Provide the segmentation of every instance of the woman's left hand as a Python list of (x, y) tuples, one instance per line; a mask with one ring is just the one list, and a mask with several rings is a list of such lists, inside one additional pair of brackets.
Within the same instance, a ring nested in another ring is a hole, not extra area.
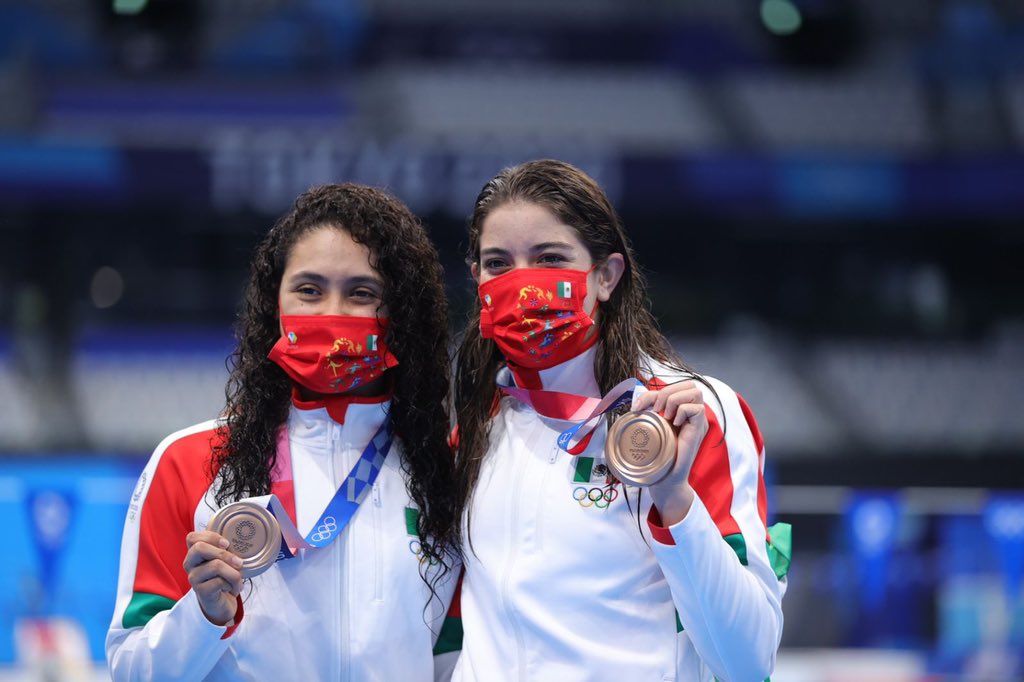
[(663, 525), (667, 527), (681, 521), (687, 514), (694, 498), (694, 492), (688, 481), (689, 473), (701, 443), (709, 429), (702, 392), (696, 381), (686, 380), (655, 390), (648, 391), (635, 398), (632, 411), (651, 410), (663, 415), (675, 427), (677, 435), (677, 446), (676, 459), (672, 469), (663, 479), (649, 488), (653, 501), (661, 516)]

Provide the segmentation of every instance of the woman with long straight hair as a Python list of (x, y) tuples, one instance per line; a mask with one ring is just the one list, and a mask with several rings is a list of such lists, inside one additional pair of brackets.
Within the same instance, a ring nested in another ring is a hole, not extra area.
[[(783, 527), (768, 535), (763, 477), (763, 445), (753, 414), (743, 399), (723, 382), (691, 371), (675, 354), (651, 315), (645, 283), (618, 216), (598, 184), (577, 168), (559, 161), (539, 160), (503, 170), (481, 189), (469, 225), (469, 261), (479, 296), (458, 352), (455, 393), (464, 575), (460, 605), (465, 637), (454, 680), (651, 680), (760, 682), (771, 674), (782, 631), (788, 536)], [(657, 476), (630, 478), (628, 463), (604, 448), (615, 407), (663, 415), (662, 430), (611, 431), (619, 452), (639, 452), (664, 435), (667, 459)]]
[(256, 248), (238, 326), (238, 339), (223, 417), (172, 434), (159, 445), (140, 478), (125, 522), (117, 603), (105, 646), (112, 675), (116, 680), (434, 680), (434, 653), (453, 659), (455, 646), (442, 627), (453, 591), (455, 490), (445, 407), (448, 391), (447, 310), (438, 255), (419, 222), (400, 201), (377, 189), (348, 184), (318, 186), (301, 195)]

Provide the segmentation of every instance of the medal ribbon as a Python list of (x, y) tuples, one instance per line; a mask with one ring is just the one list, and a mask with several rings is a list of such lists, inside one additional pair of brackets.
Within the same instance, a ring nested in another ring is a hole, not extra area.
[[(370, 491), (384, 463), (393, 443), (393, 435), (389, 419), (385, 419), (308, 534), (304, 537), (300, 534), (284, 506), (276, 495), (263, 496), (254, 500), (265, 505), (276, 518), (281, 528), (282, 541), (278, 560), (294, 557), (299, 549), (324, 548), (340, 535)], [(278, 459), (287, 462), (289, 467), (291, 461), (287, 427), (283, 427), (278, 434)], [(287, 471), (287, 478), (291, 480), (291, 474)]]
[(531, 407), (542, 416), (553, 419), (576, 422), (573, 426), (561, 432), (557, 440), (558, 446), (573, 456), (585, 451), (599, 423), (599, 417), (622, 406), (631, 404), (635, 390), (641, 382), (634, 377), (621, 382), (614, 387), (601, 399), (554, 391), (525, 389), (499, 383), (498, 387), (503, 394), (508, 395)]

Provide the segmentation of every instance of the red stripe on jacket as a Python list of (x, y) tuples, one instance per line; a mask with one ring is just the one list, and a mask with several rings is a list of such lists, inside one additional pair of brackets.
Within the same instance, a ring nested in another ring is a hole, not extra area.
[(710, 406), (704, 405), (708, 423), (708, 430), (698, 450), (689, 475), (689, 481), (694, 490), (704, 504), (723, 537), (742, 532), (731, 513), (734, 490), (727, 445), (716, 415)]
[(745, 419), (753, 437), (758, 458), (758, 480), (757, 503), (759, 515), (763, 524), (767, 527), (767, 500), (766, 487), (763, 473), (765, 452), (763, 438), (749, 406), (741, 395), (736, 395)]
[(133, 591), (158, 595), (177, 601), (191, 589), (182, 564), (187, 551), (185, 536), (194, 529), (195, 511), (211, 483), (208, 465), (213, 447), (223, 441), (223, 433), (218, 429), (212, 429), (185, 436), (169, 445), (160, 458), (141, 511), (139, 546)]

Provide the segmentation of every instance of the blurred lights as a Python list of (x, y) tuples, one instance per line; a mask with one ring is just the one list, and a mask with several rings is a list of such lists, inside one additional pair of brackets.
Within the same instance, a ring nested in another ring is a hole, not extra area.
[(148, 3), (148, 0), (113, 0), (112, 8), (115, 14), (132, 15), (140, 13)]
[(90, 288), (91, 299), (95, 307), (102, 309), (112, 307), (121, 299), (124, 291), (124, 283), (121, 274), (112, 267), (105, 266), (98, 269), (93, 275)]
[(803, 21), (800, 11), (791, 0), (762, 0), (760, 10), (761, 19), (767, 30), (776, 35), (784, 36), (792, 34), (799, 30)]
[(42, 289), (35, 285), (26, 285), (17, 290), (14, 297), (15, 323), (16, 327), (35, 329), (44, 325), (48, 318), (48, 301)]

